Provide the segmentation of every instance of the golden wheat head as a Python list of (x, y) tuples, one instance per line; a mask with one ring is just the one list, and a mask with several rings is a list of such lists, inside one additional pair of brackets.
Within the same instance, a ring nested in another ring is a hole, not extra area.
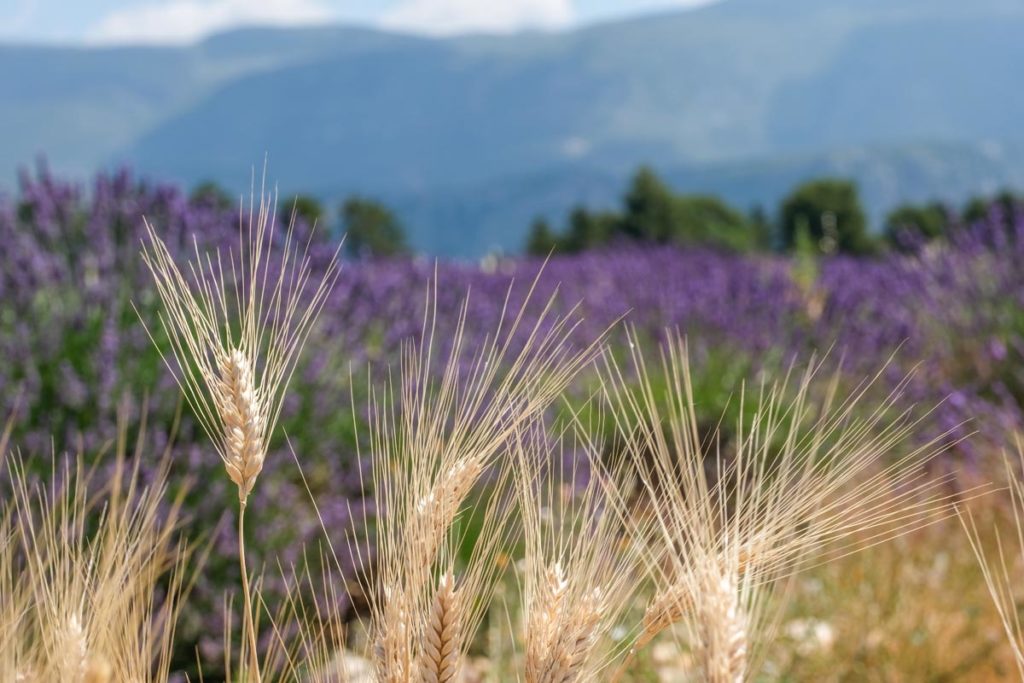
[(754, 400), (753, 417), (737, 425), (736, 437), (725, 446), (715, 433), (710, 439), (701, 434), (685, 340), (672, 336), (664, 348), (660, 364), (650, 368), (635, 343), (633, 364), (640, 386), (635, 392), (612, 361), (605, 364), (605, 386), (621, 433), (646, 491), (645, 511), (654, 521), (645, 528), (655, 529), (649, 561), (658, 589), (648, 606), (639, 643), (649, 642), (676, 622), (682, 623), (687, 648), (694, 652), (706, 681), (746, 681), (756, 670), (762, 644), (771, 639), (782, 604), (777, 587), (801, 569), (887, 539), (950, 514), (953, 509), (943, 481), (928, 477), (922, 466), (937, 453), (936, 441), (920, 444), (906, 443), (917, 422), (901, 404), (903, 384), (870, 407), (866, 399), (878, 376), (855, 386), (846, 399), (840, 399), (840, 374), (818, 383), (819, 366), (814, 364), (792, 385), (788, 373), (779, 384), (763, 386), (753, 399), (740, 387), (739, 406)]
[(152, 224), (146, 223), (148, 239), (143, 248), (143, 259), (153, 275), (164, 310), (159, 317), (177, 364), (168, 363), (199, 421), (214, 442), (241, 501), (245, 501), (263, 466), (267, 444), (279, 417), (284, 395), (298, 356), (340, 272), (336, 252), (321, 272), (315, 276), (308, 249), (295, 239), (293, 218), (281, 240), (276, 229), (275, 196), (261, 189), (258, 204), (254, 197), (247, 212), (240, 215), (239, 247), (227, 253), (201, 253), (195, 242), (193, 259), (182, 270)]

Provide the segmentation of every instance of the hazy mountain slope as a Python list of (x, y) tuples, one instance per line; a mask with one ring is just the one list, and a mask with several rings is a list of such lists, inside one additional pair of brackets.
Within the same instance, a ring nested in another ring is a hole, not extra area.
[(1015, 86), (1015, 74), (1024, 64), (1024, 42), (1014, 39), (1024, 27), (1024, 9), (993, 0), (968, 8), (950, 1), (835, 2), (727, 0), (719, 5), (602, 25), (570, 33), (471, 38), (381, 46), (350, 54), (326, 53), (296, 64), (234, 79), (185, 112), (158, 125), (122, 152), (145, 168), (191, 182), (203, 177), (230, 178), (243, 157), (258, 158), (269, 151), (279, 176), (296, 188), (324, 186), (329, 178), (338, 189), (383, 192), (451, 187), (582, 163), (597, 171), (620, 172), (643, 159), (661, 165), (717, 161), (864, 144), (897, 144), (933, 140), (968, 142), (1016, 135), (1015, 117), (1024, 114), (1024, 91)]
[(131, 144), (135, 137), (164, 117), (172, 114), (188, 101), (190, 93), (198, 94), (206, 88), (199, 64), (188, 51), (174, 50), (134, 49), (101, 50), (7, 47), (0, 49), (0, 127), (4, 139), (0, 149), (0, 166), (7, 174), (16, 164), (28, 162), (37, 154), (44, 153), (57, 167), (76, 173), (87, 173), (117, 148)]
[(256, 29), (233, 31), (186, 48), (127, 47), (123, 48), (92, 48), (0, 46), (0, 164), (0, 178), (7, 179), (16, 165), (29, 163), (36, 155), (44, 154), (52, 165), (66, 172), (85, 175), (118, 155), (118, 150), (131, 148), (143, 134), (183, 113), (223, 85), (248, 74), (277, 69), (328, 55), (342, 55), (414, 41), (408, 38), (359, 29), (330, 28), (295, 31)]
[(812, 77), (787, 83), (774, 94), (767, 122), (773, 149), (821, 150), (836, 146), (863, 144), (894, 144), (916, 139), (972, 140), (999, 139), (1020, 135), (1024, 103), (1024, 89), (1018, 86), (1024, 63), (1024, 15), (962, 19), (924, 20), (873, 27), (854, 33), (838, 56)]
[(813, 173), (849, 173), (861, 180), (875, 215), (898, 200), (1017, 182), (1021, 165), (1017, 155), (1024, 101), (1018, 75), (1024, 68), (1024, 4), (1018, 0), (726, 0), (697, 10), (669, 12), (563, 32), (432, 40), (348, 27), (237, 30), (186, 48), (69, 49), (14, 46), (0, 47), (0, 177), (43, 151), (58, 169), (84, 174), (97, 165), (128, 162), (150, 174), (189, 184), (210, 178), (239, 190), (248, 182), (248, 169), (267, 153), (283, 191), (311, 191), (332, 202), (353, 191), (375, 194), (399, 205), (419, 246), (443, 253), (473, 254), (492, 245), (517, 246), (534, 214), (560, 215), (574, 203), (612, 204), (631, 170), (644, 161), (667, 171), (682, 188), (719, 192), (743, 204), (773, 201), (793, 183)]
[[(460, 39), (323, 59), (232, 81), (188, 112), (156, 128), (124, 153), (146, 167), (193, 181), (204, 173), (223, 178), (242, 150), (269, 151), (281, 176), (297, 187), (308, 187), (315, 178), (330, 174), (343, 187), (355, 182), (366, 189), (389, 190), (398, 185), (454, 185), (582, 160), (598, 168), (622, 169), (644, 159), (657, 163), (716, 159), (770, 152), (764, 124), (773, 93), (787, 81), (813, 76), (816, 62), (805, 58), (809, 49), (826, 58), (856, 26), (849, 13), (814, 13), (794, 25), (785, 17), (737, 17), (696, 10), (611, 24), (565, 34)], [(803, 27), (811, 37), (798, 42), (785, 39)], [(210, 158), (203, 162), (193, 151), (208, 150)], [(246, 121), (238, 123), (236, 111), (246, 111)]]

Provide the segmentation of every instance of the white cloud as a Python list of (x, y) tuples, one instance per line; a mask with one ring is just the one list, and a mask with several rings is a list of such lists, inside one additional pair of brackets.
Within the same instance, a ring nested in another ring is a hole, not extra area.
[(107, 15), (87, 32), (87, 41), (95, 43), (187, 43), (217, 31), (244, 24), (300, 25), (330, 21), (334, 14), (319, 0), (163, 0), (125, 8)]
[(473, 31), (486, 32), (509, 32), (525, 28), (558, 28), (568, 26), (573, 20), (572, 0), (404, 0), (381, 16), (380, 24), (386, 27), (436, 35), (447, 35)]

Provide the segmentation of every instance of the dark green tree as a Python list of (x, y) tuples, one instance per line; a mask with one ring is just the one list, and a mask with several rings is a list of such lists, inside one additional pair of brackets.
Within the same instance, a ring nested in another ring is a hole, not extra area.
[(776, 246), (775, 230), (771, 220), (767, 212), (761, 204), (756, 204), (751, 209), (748, 216), (748, 220), (752, 234), (752, 239), (753, 245), (756, 249), (765, 251), (770, 250)]
[(887, 242), (896, 249), (907, 248), (912, 241), (921, 239), (929, 241), (946, 236), (950, 227), (952, 214), (946, 206), (938, 202), (934, 202), (924, 205), (905, 204), (896, 208), (889, 213), (885, 221), (884, 234)]
[(874, 243), (867, 231), (867, 221), (854, 183), (848, 180), (828, 178), (811, 181), (798, 186), (783, 202), (780, 214), (780, 225), (784, 247), (790, 250), (794, 247), (799, 230), (806, 229), (811, 240), (818, 245), (819, 250), (826, 253), (837, 252), (856, 254), (867, 254), (874, 250)]
[(350, 255), (358, 257), (390, 257), (400, 255), (408, 252), (404, 231), (398, 219), (390, 209), (376, 200), (355, 196), (346, 200), (340, 210), (341, 221), (345, 232), (345, 246)]
[(986, 218), (993, 207), (998, 207), (1007, 218), (1012, 217), (1020, 204), (1024, 199), (1009, 190), (1003, 189), (994, 196), (977, 196), (970, 199), (965, 206), (963, 213), (963, 220), (967, 223), (972, 223)]
[(654, 243), (665, 243), (670, 239), (676, 219), (676, 198), (671, 188), (662, 181), (650, 167), (642, 166), (633, 177), (623, 201), (624, 212), (619, 228), (623, 235), (640, 241)]
[(744, 215), (715, 196), (705, 195), (681, 195), (676, 197), (672, 223), (669, 227), (669, 241), (685, 246), (702, 245), (722, 247), (732, 250), (748, 250), (754, 247), (754, 234), (749, 223)]
[(612, 212), (592, 212), (581, 206), (577, 206), (570, 212), (568, 229), (562, 243), (564, 250), (570, 252), (578, 252), (606, 245), (612, 238), (621, 221), (620, 217)]
[(190, 203), (215, 207), (224, 210), (232, 208), (235, 205), (236, 201), (224, 188), (212, 180), (201, 182), (194, 187), (189, 196)]
[(623, 216), (609, 228), (613, 235), (617, 234), (647, 243), (690, 245), (709, 245), (737, 249), (750, 249), (754, 244), (754, 235), (746, 216), (717, 197), (699, 194), (687, 195), (677, 194), (648, 167), (641, 167), (634, 176), (623, 201)]
[(526, 252), (531, 255), (540, 256), (546, 256), (559, 248), (559, 238), (546, 220), (541, 217), (537, 217), (531, 225), (526, 244)]
[(323, 205), (320, 201), (311, 195), (297, 194), (281, 202), (279, 209), (280, 218), (287, 224), (291, 219), (292, 215), (309, 225), (321, 225), (326, 215)]

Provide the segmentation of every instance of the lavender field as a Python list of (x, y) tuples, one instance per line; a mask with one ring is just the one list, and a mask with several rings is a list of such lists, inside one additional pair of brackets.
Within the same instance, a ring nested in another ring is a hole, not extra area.
[[(628, 356), (627, 328), (639, 343), (653, 348), (673, 330), (687, 337), (700, 418), (713, 426), (723, 413), (737, 419), (735, 396), (742, 383), (780, 376), (791, 364), (824, 357), (851, 385), (881, 370), (877, 392), (883, 396), (912, 373), (899, 399), (923, 415), (913, 439), (937, 440), (941, 454), (930, 466), (955, 475), (948, 484), (952, 494), (1001, 472), (1001, 456), (1024, 428), (1024, 205), (1011, 214), (994, 204), (985, 220), (956, 227), (948, 241), (869, 258), (755, 255), (628, 245), (551, 259), (493, 258), (478, 264), (438, 262), (423, 258), (346, 262), (302, 356), (251, 505), (251, 563), (257, 567), (293, 566), (328, 533), (351, 527), (351, 511), (373, 502), (366, 480), (368, 367), (382, 370), (397, 362), (403, 342), (420, 338), (429, 283), (437, 278), (437, 327), (453, 329), (468, 295), (465, 346), (480, 346), (500, 323), (504, 307), (516, 310), (535, 281), (525, 313), (536, 316), (556, 289), (556, 309), (579, 318), (568, 345), (581, 351), (606, 332), (609, 354)], [(118, 406), (129, 405), (131, 425), (147, 419), (147, 450), (161, 452), (175, 427), (172, 489), (191, 480), (184, 507), (187, 530), (215, 529), (212, 549), (180, 621), (174, 661), (185, 669), (198, 653), (214, 659), (223, 647), (223, 593), (236, 579), (231, 486), (156, 347), (169, 350), (156, 321), (160, 303), (139, 253), (148, 220), (176, 257), (188, 258), (195, 242), (201, 250), (238, 244), (238, 211), (191, 199), (177, 189), (140, 179), (127, 171), (100, 175), (84, 186), (41, 172), (23, 177), (16, 193), (0, 199), (0, 414), (13, 418), (12, 442), (24, 454), (48, 458), (52, 451), (99, 453), (116, 437)], [(799, 593), (782, 633), (783, 642), (810, 628), (825, 644), (813, 652), (794, 646), (771, 661), (779, 680), (984, 680), (1010, 674), (1012, 661), (958, 522), (954, 520), (904, 538), (874, 555), (840, 562), (811, 572), (813, 581), (837, 590), (844, 617), (827, 623), (815, 615), (814, 591)], [(891, 612), (873, 613), (879, 634), (852, 638), (858, 620), (873, 617), (853, 606), (855, 591), (876, 590), (896, 601), (895, 576), (903, 574), (921, 598), (912, 605), (891, 606)], [(329, 264), (340, 236), (316, 231), (310, 252), (314, 271)], [(570, 403), (593, 390), (595, 379), (585, 371), (569, 391)], [(823, 661), (843, 657), (851, 663), (845, 673), (822, 675)], [(282, 582), (267, 572), (266, 595), (285, 590)], [(142, 478), (155, 477), (156, 457), (142, 462)], [(284, 435), (302, 461), (302, 479)], [(658, 668), (658, 652), (650, 655), (649, 670)], [(914, 645), (891, 647), (898, 636)]]

